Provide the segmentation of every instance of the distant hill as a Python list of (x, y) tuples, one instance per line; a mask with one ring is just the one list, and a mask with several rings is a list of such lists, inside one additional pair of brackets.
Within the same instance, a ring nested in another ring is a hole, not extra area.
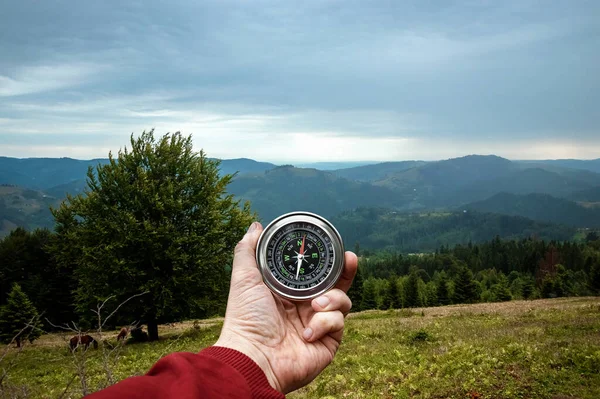
[(488, 198), (500, 192), (505, 192), (517, 194), (545, 193), (564, 198), (574, 192), (600, 185), (600, 175), (586, 170), (570, 169), (552, 165), (548, 166), (538, 164), (514, 162), (495, 156), (472, 155), (464, 157), (428, 163), (398, 172), (388, 174), (386, 178), (374, 182), (373, 184), (393, 189), (405, 199), (404, 203), (410, 203), (413, 209), (444, 209)]
[(34, 229), (40, 227), (52, 227), (54, 222), (49, 207), (58, 205), (60, 201), (56, 198), (45, 194), (39, 191), (13, 186), (0, 185), (0, 238), (6, 235), (13, 229), (17, 227), (23, 227), (27, 229)]
[(334, 174), (313, 169), (296, 168), (291, 166), (281, 166), (260, 174), (237, 176), (230, 185), (228, 191), (245, 200), (251, 201), (253, 210), (257, 211), (265, 223), (284, 213), (297, 210), (303, 210), (315, 212), (327, 217), (332, 216), (342, 211), (360, 206), (374, 206), (378, 205), (393, 206), (397, 199), (394, 192), (386, 188), (378, 187), (365, 183), (356, 182), (337, 177)]
[[(404, 212), (452, 211), (466, 204), (492, 207), (480, 209), (516, 215), (525, 215), (541, 220), (565, 221), (575, 226), (590, 215), (582, 216), (582, 210), (575, 204), (553, 203), (565, 215), (563, 219), (540, 219), (544, 210), (536, 210), (534, 204), (526, 206), (527, 199), (513, 198), (523, 210), (514, 210), (514, 204), (505, 204), (506, 210), (495, 203), (474, 204), (491, 198), (502, 192), (522, 196), (538, 193), (576, 201), (591, 211), (600, 206), (600, 174), (587, 170), (565, 167), (560, 163), (542, 161), (530, 162), (516, 162), (495, 156), (470, 155), (463, 157), (433, 162), (414, 161), (388, 162), (327, 171), (276, 165), (244, 158), (221, 161), (221, 173), (238, 173), (227, 190), (242, 199), (251, 201), (253, 208), (265, 222), (285, 212), (302, 209), (312, 211), (328, 217), (359, 207), (382, 207)], [(105, 159), (83, 161), (66, 158), (39, 158), (23, 159), (0, 157), (0, 184), (9, 184), (36, 191), (59, 202), (67, 193), (76, 194), (83, 192), (86, 187), (87, 167), (109, 162)], [(10, 220), (19, 220), (22, 226), (38, 225), (37, 215), (23, 214), (21, 218), (6, 219), (5, 225), (16, 225)], [(338, 163), (326, 163), (322, 166), (331, 167)]]
[(407, 169), (391, 175), (387, 178), (376, 182), (379, 185), (397, 189), (412, 189), (416, 188), (429, 189), (441, 189), (445, 191), (477, 181), (493, 179), (498, 177), (507, 175), (518, 167), (506, 159), (495, 156), (470, 155), (463, 157), (434, 162), (429, 162), (417, 167)]
[(327, 171), (332, 171), (342, 169), (352, 168), (361, 166), (370, 165), (379, 163), (375, 161), (360, 161), (356, 162), (348, 161), (343, 161), (341, 162), (325, 162), (303, 163), (294, 163), (293, 166), (300, 168), (309, 168)]
[[(558, 197), (567, 197), (571, 194), (591, 187), (591, 183), (586, 182), (583, 180), (568, 174), (561, 174), (538, 168), (532, 168), (530, 169), (520, 170), (498, 178), (475, 183), (463, 188), (455, 193), (453, 200), (454, 203), (465, 203), (482, 200), (501, 192), (517, 194), (543, 193)], [(599, 185), (600, 183), (600, 175), (594, 175)], [(588, 172), (582, 171), (587, 176)]]
[(34, 189), (42, 190), (84, 178), (87, 172), (89, 166), (94, 166), (107, 163), (108, 159), (79, 160), (68, 158), (27, 158), (23, 159), (4, 157), (0, 157), (0, 184), (9, 184)]
[(600, 186), (594, 187), (573, 193), (568, 197), (574, 201), (587, 202), (600, 202)]
[[(73, 187), (82, 188), (85, 184), (86, 174), (89, 166), (94, 167), (99, 164), (108, 164), (108, 159), (79, 160), (68, 158), (21, 158), (0, 157), (0, 184), (14, 185), (33, 189), (44, 190), (62, 186), (67, 187), (73, 183)], [(261, 173), (276, 166), (270, 163), (260, 162), (245, 158), (221, 160), (220, 171), (224, 174), (232, 174), (236, 172), (245, 173)]]
[(261, 173), (274, 168), (277, 166), (271, 163), (263, 162), (259, 162), (251, 159), (245, 158), (240, 158), (238, 159), (233, 159), (221, 160), (220, 168), (221, 174), (231, 174), (238, 173), (242, 174), (249, 173)]
[(396, 173), (419, 166), (423, 165), (427, 162), (421, 161), (402, 161), (400, 162), (387, 162), (361, 166), (347, 168), (334, 170), (332, 172), (337, 176), (352, 180), (368, 182), (383, 180)]
[(555, 160), (528, 161), (520, 161), (526, 163), (535, 163), (556, 166), (564, 168), (567, 168), (592, 171), (596, 173), (600, 173), (600, 158), (592, 160), (563, 159)]
[(564, 240), (571, 239), (577, 231), (573, 228), (554, 224), (536, 222), (522, 217), (473, 212), (471, 211), (463, 212), (404, 214), (387, 209), (361, 208), (356, 210), (342, 213), (330, 220), (338, 228), (347, 248), (351, 248), (358, 242), (361, 248), (378, 249), (390, 249), (406, 252), (428, 252), (433, 251), (443, 245), (465, 244), (469, 242), (475, 243), (490, 240), (497, 236), (508, 239), (534, 238)]
[(600, 228), (600, 209), (589, 209), (569, 200), (553, 197), (547, 194), (543, 194), (537, 193), (525, 195), (519, 195), (507, 193), (499, 193), (485, 200), (468, 204), (463, 208), (470, 210), (526, 217), (533, 220), (540, 221), (564, 224), (576, 227)]

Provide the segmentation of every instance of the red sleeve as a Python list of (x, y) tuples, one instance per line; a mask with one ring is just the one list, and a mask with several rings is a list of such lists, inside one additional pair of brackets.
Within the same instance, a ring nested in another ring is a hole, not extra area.
[(213, 346), (206, 349), (197, 354), (184, 352), (174, 353), (163, 358), (156, 363), (145, 376), (131, 377), (105, 389), (89, 395), (90, 399), (122, 398), (127, 399), (180, 398), (184, 399), (201, 398), (211, 399), (215, 398), (266, 399), (285, 399), (284, 395), (271, 387), (263, 371), (247, 356), (233, 349)]

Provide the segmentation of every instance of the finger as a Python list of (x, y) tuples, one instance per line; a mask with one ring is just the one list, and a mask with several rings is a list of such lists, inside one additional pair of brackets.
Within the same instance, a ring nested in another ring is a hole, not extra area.
[(256, 269), (256, 257), (255, 253), (258, 240), (263, 229), (259, 222), (253, 222), (240, 242), (236, 246), (234, 252), (233, 266), (232, 267), (234, 272), (237, 270), (251, 269), (250, 268)]
[(344, 328), (344, 315), (339, 311), (331, 311), (329, 312), (323, 312), (315, 313), (308, 325), (308, 326), (303, 332), (303, 338), (308, 342), (313, 342), (322, 338), (326, 335), (329, 334), (333, 335), (336, 339), (341, 339), (341, 334)]
[(350, 251), (346, 251), (345, 256), (344, 268), (340, 277), (335, 287), (345, 292), (347, 292), (351, 285), (358, 268), (358, 261), (357, 257), (354, 253)]
[(345, 292), (339, 289), (332, 289), (326, 293), (312, 300), (311, 304), (313, 309), (316, 312), (333, 311), (340, 310), (344, 316), (348, 314), (352, 306), (352, 302)]

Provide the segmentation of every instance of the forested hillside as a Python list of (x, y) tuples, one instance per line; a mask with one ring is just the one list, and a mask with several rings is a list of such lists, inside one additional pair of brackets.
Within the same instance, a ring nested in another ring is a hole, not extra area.
[(252, 209), (257, 212), (263, 221), (267, 223), (281, 214), (297, 210), (303, 210), (318, 213), (326, 217), (331, 217), (346, 209), (352, 209), (359, 206), (394, 206), (397, 202), (396, 193), (383, 187), (378, 187), (365, 183), (351, 181), (337, 177), (331, 173), (310, 169), (295, 168), (291, 166), (281, 166), (260, 174), (251, 174), (241, 175), (235, 178), (229, 187), (229, 191), (240, 198), (251, 201)]
[(500, 193), (482, 201), (472, 203), (464, 206), (464, 209), (492, 213), (520, 216), (534, 220), (553, 223), (564, 224), (575, 227), (600, 228), (600, 209), (588, 208), (569, 200), (553, 197), (547, 194), (536, 194), (520, 195), (505, 193)]
[(566, 226), (537, 222), (521, 217), (466, 211), (454, 212), (400, 213), (389, 209), (377, 208), (360, 208), (353, 211), (345, 212), (333, 218), (332, 222), (337, 226), (349, 248), (357, 242), (362, 247), (373, 249), (392, 249), (403, 252), (431, 252), (443, 245), (453, 245), (471, 242), (482, 242), (498, 236), (508, 239), (535, 237), (541, 239), (568, 240), (574, 236), (576, 230)]

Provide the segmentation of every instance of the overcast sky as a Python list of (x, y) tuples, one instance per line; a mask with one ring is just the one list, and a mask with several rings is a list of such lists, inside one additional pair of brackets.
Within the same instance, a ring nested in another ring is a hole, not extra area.
[(51, 1), (5, 0), (0, 3), (0, 155), (23, 157), (35, 156), (88, 158), (101, 157), (128, 144), (129, 136), (154, 127), (158, 133), (177, 131), (193, 135), (196, 148), (202, 148), (212, 157), (228, 158), (245, 157), (274, 162), (440, 159), (469, 154), (495, 154), (513, 159), (572, 158), (600, 158), (600, 0), (380, 1), (202, 1), (198, 0), (142, 1)]

